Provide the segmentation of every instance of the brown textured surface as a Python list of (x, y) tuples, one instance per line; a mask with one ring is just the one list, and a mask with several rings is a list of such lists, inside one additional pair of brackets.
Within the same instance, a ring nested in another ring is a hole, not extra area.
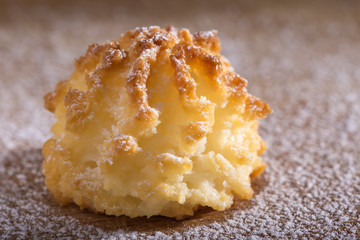
[[(253, 3), (242, 1), (210, 1), (205, 3), (200, 1), (168, 2), (153, 1), (92, 3), (80, 0), (75, 3), (56, 1), (49, 3), (38, 1), (0, 1), (0, 10), (0, 235), (5, 238), (95, 237), (170, 238), (193, 237), (232, 238), (251, 235), (258, 238), (271, 237), (360, 238), (360, 161), (359, 138), (360, 100), (360, 4), (355, 1), (323, 1), (295, 3), (264, 1)], [(262, 121), (261, 135), (270, 142), (264, 157), (269, 166), (262, 177), (254, 181), (255, 197), (250, 201), (237, 201), (231, 209), (220, 213), (205, 208), (193, 218), (181, 221), (158, 217), (130, 219), (126, 217), (115, 218), (81, 211), (75, 206), (60, 208), (44, 187), (40, 169), (42, 158), (40, 151), (43, 141), (49, 137), (49, 128), (53, 120), (43, 107), (42, 95), (54, 88), (56, 82), (67, 78), (73, 70), (73, 59), (83, 53), (91, 42), (101, 42), (108, 39), (114, 39), (130, 28), (152, 24), (164, 26), (170, 24), (188, 28), (193, 31), (217, 29), (222, 43), (222, 54), (228, 58), (237, 72), (249, 80), (249, 92), (262, 98), (272, 106), (274, 113), (267, 119)]]

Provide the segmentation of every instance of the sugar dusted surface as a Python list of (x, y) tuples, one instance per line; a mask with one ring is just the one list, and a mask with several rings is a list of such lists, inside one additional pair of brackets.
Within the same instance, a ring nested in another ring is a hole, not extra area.
[[(135, 8), (130, 1), (119, 5), (78, 2), (56, 2), (45, 4), (39, 1), (21, 2), (14, 3), (3, 1), (0, 10), (0, 93), (0, 238), (54, 238), (65, 237), (88, 238), (111, 237), (137, 239), (174, 238), (231, 238), (245, 236), (257, 238), (360, 238), (360, 122), (360, 44), (359, 2), (325, 2), (284, 4), (263, 2), (249, 3), (228, 2), (225, 6), (212, 1), (206, 6), (194, 0), (191, 10), (175, 2), (167, 3), (141, 1)], [(236, 201), (231, 209), (220, 213), (203, 208), (194, 218), (180, 221), (159, 217), (130, 219), (126, 217), (117, 218), (80, 211), (76, 206), (60, 207), (45, 188), (41, 171), (41, 144), (51, 135), (48, 131), (53, 119), (42, 107), (42, 96), (54, 87), (56, 82), (70, 75), (74, 58), (84, 52), (89, 42), (101, 42), (107, 39), (117, 38), (120, 33), (132, 28), (150, 24), (158, 25), (171, 23), (179, 27), (188, 27), (191, 31), (217, 29), (223, 46), (222, 54), (230, 60), (236, 71), (248, 79), (250, 92), (268, 102), (274, 110), (274, 114), (262, 121), (260, 133), (269, 143), (264, 159), (268, 165), (265, 174), (252, 182), (256, 193), (251, 201)], [(166, 15), (161, 9), (166, 9), (170, 12)], [(151, 11), (143, 12), (150, 7)]]

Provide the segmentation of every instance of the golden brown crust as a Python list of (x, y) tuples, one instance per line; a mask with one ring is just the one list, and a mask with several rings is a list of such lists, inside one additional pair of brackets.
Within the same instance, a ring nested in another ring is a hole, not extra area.
[(194, 39), (194, 44), (204, 49), (206, 49), (216, 54), (219, 54), (221, 49), (221, 45), (218, 37), (217, 36), (218, 32), (214, 30), (210, 31), (202, 31), (195, 33), (193, 37)]
[(247, 84), (248, 84), (246, 80), (237, 74), (233, 72), (228, 72), (224, 74), (223, 75), (223, 81), (227, 89), (228, 95), (232, 98), (236, 98), (234, 99), (239, 100), (245, 97), (246, 97), (247, 93), (247, 88), (246, 90)]
[(136, 118), (141, 121), (148, 121), (152, 122), (157, 120), (158, 115), (157, 111), (149, 106), (148, 101), (148, 97), (146, 89), (146, 83), (148, 78), (150, 74), (150, 64), (154, 61), (159, 50), (159, 47), (153, 46), (153, 43), (149, 42), (147, 46), (142, 46), (142, 51), (139, 57), (135, 62), (127, 78), (126, 82), (126, 86), (130, 96), (132, 100), (137, 106), (137, 111)]
[(82, 130), (82, 129), (84, 125), (84, 120), (87, 115), (88, 106), (88, 102), (87, 97), (84, 92), (80, 91), (76, 89), (70, 89), (65, 96), (64, 101), (66, 109), (67, 127), (68, 129), (73, 131), (78, 130)]
[(75, 62), (75, 71), (68, 80), (58, 83), (55, 90), (44, 97), (46, 109), (54, 113), (57, 119), (52, 129), (56, 136), (46, 142), (43, 147), (44, 161), (43, 167), (47, 185), (59, 202), (64, 204), (72, 201), (82, 207), (115, 215), (141, 216), (162, 215), (179, 218), (193, 214), (199, 205), (209, 206), (217, 210), (224, 210), (232, 205), (233, 193), (244, 199), (251, 199), (253, 192), (250, 185), (250, 178), (258, 175), (266, 168), (259, 155), (266, 149), (257, 131), (259, 118), (265, 117), (271, 110), (269, 106), (246, 91), (247, 81), (234, 72), (226, 59), (219, 54), (221, 46), (216, 31), (200, 32), (193, 35), (186, 29), (147, 27), (129, 31), (116, 40), (90, 45), (86, 53)]
[(197, 142), (203, 138), (204, 137), (205, 137), (209, 130), (209, 127), (207, 123), (205, 122), (191, 122), (185, 126), (184, 129), (184, 134), (186, 142), (191, 143)]
[(269, 105), (265, 103), (260, 99), (256, 97), (249, 94), (246, 99), (246, 103), (245, 101), (246, 107), (246, 112), (251, 119), (263, 118), (268, 114), (272, 112), (272, 111)]
[(109, 46), (106, 44), (99, 45), (97, 44), (90, 44), (85, 54), (78, 59), (75, 60), (75, 68), (79, 70), (80, 71), (88, 71), (95, 68), (97, 63), (99, 62), (103, 54)]
[(57, 105), (60, 100), (61, 102), (61, 98), (66, 92), (68, 84), (67, 81), (59, 81), (61, 82), (57, 83), (55, 90), (46, 94), (44, 97), (44, 107), (51, 112), (53, 112), (54, 114)]
[(127, 56), (127, 52), (123, 50), (121, 50), (119, 42), (115, 41), (112, 41), (110, 44), (111, 47), (106, 51), (104, 55), (103, 66), (108, 68), (114, 65), (122, 63), (122, 62)]
[(135, 154), (141, 150), (138, 145), (137, 140), (137, 139), (131, 136), (123, 134), (119, 135), (121, 136), (115, 136), (108, 140), (104, 141), (103, 148), (104, 164), (110, 165), (114, 164), (113, 159), (119, 159), (118, 155), (125, 156), (130, 156)]

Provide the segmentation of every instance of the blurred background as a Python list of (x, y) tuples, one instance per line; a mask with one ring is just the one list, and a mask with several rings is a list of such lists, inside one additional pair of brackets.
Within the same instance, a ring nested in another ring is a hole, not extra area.
[[(87, 45), (117, 38), (123, 33), (138, 26), (157, 25), (163, 27), (171, 24), (179, 28), (188, 28), (192, 32), (217, 29), (222, 43), (222, 54), (229, 59), (237, 73), (248, 79), (250, 92), (264, 99), (276, 108), (277, 102), (269, 88), (276, 89), (277, 98), (283, 100), (286, 93), (280, 90), (297, 86), (299, 93), (309, 86), (316, 92), (318, 87), (323, 88), (334, 87), (329, 85), (336, 85), (337, 91), (341, 91), (345, 78), (358, 87), (360, 76), (359, 62), (360, 48), (359, 43), (360, 1), (213, 1), (186, 0), (182, 1), (78, 1), (8, 1), (0, 0), (0, 72), (1, 91), (0, 98), (2, 114), (0, 115), (2, 135), (0, 139), (0, 148), (12, 148), (27, 143), (22, 135), (33, 134), (35, 143), (40, 144), (47, 131), (40, 130), (49, 120), (50, 115), (41, 108), (43, 95), (54, 88), (56, 82), (68, 78), (73, 70), (73, 61), (87, 50)], [(21, 122), (23, 134), (16, 130), (19, 126), (8, 121), (15, 114), (19, 114), (16, 120)], [(14, 134), (19, 135), (16, 142), (10, 141)], [(331, 79), (335, 80), (330, 84), (323, 84)]]
[[(151, 234), (155, 233), (148, 226), (165, 234), (193, 237), (246, 236), (254, 235), (265, 238), (298, 238), (303, 237), (360, 238), (360, 172), (360, 134), (360, 1), (353, 0), (339, 1), (286, 1), (206, 0), (162, 1), (158, 0), (120, 1), (56, 1), (24, 0), (14, 1), (0, 0), (0, 177), (0, 185), (7, 187), (0, 189), (0, 236), (4, 231), (1, 226), (8, 226), (19, 233), (48, 237), (53, 235), (40, 235), (44, 229), (63, 229), (63, 236), (58, 230), (58, 237), (75, 236), (88, 238), (87, 232), (101, 233), (112, 237), (112, 231), (130, 223), (128, 219), (111, 218), (114, 228), (103, 227), (101, 220), (110, 226), (109, 218), (88, 214), (77, 222), (72, 217), (80, 214), (79, 208), (60, 209), (43, 186), (40, 167), (42, 159), (40, 149), (44, 141), (51, 136), (49, 130), (54, 118), (43, 107), (43, 96), (54, 88), (58, 81), (67, 79), (74, 70), (73, 61), (85, 52), (89, 44), (118, 38), (122, 33), (139, 26), (158, 25), (162, 27), (173, 25), (178, 28), (187, 28), (192, 32), (217, 29), (222, 45), (222, 54), (229, 59), (235, 70), (249, 81), (249, 92), (270, 104), (275, 112), (262, 121), (260, 133), (270, 146), (263, 157), (268, 167), (261, 178), (253, 183), (255, 194), (253, 200), (247, 202), (237, 201), (234, 208), (224, 212), (199, 215), (199, 221), (170, 222), (165, 219), (134, 222), (132, 230), (123, 234), (136, 234), (139, 226)], [(34, 193), (25, 198), (23, 194), (34, 185)], [(165, 225), (170, 229), (172, 225), (176, 225), (176, 230), (166, 230)], [(26, 211), (21, 207), (30, 202)], [(202, 226), (193, 230), (193, 224)], [(66, 218), (63, 211), (70, 211)], [(72, 223), (67, 227), (64, 222)]]
[[(21, 1), (8, 1), (0, 0), (0, 82), (1, 86), (0, 105), (2, 112), (0, 116), (2, 136), (0, 140), (0, 148), (14, 148), (27, 142), (25, 134), (32, 134), (35, 142), (39, 146), (47, 132), (47, 128), (40, 127), (50, 122), (50, 115), (41, 108), (43, 95), (54, 88), (56, 82), (68, 78), (73, 70), (73, 61), (87, 50), (87, 45), (117, 38), (123, 33), (138, 26), (157, 25), (163, 27), (171, 24), (179, 28), (187, 28), (194, 32), (201, 30), (218, 30), (222, 45), (222, 54), (228, 58), (238, 73), (250, 81), (249, 88), (252, 93), (264, 99), (276, 108), (277, 102), (269, 88), (276, 89), (277, 99), (284, 100), (286, 92), (281, 91), (289, 87), (296, 87), (299, 92), (313, 90), (315, 95), (319, 88), (331, 88), (335, 83), (337, 92), (342, 90), (345, 79), (359, 88), (360, 71), (359, 67), (360, 51), (359, 41), (360, 1), (213, 1), (186, 0), (182, 1), (78, 1), (37, 1), (33, 0)], [(17, 129), (18, 125), (8, 120), (15, 117), (22, 127), (21, 133)], [(330, 80), (335, 80), (330, 84), (323, 83)], [(15, 142), (10, 139), (17, 135)], [(311, 89), (303, 90), (310, 85)]]

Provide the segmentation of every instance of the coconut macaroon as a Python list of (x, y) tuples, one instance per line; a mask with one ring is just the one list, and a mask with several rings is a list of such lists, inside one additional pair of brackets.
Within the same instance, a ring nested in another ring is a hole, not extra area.
[(232, 206), (234, 194), (243, 200), (252, 198), (251, 178), (260, 174), (266, 167), (260, 156), (266, 147), (258, 133), (258, 120), (272, 111), (269, 106), (246, 91), (247, 81), (234, 72), (228, 61), (220, 53), (220, 44), (216, 31), (200, 32), (192, 34), (186, 29), (146, 27), (127, 32), (117, 40), (90, 45), (86, 53), (75, 61), (75, 71), (68, 80), (58, 83), (55, 90), (45, 96), (45, 107), (54, 114), (57, 120), (51, 129), (54, 134), (43, 146), (43, 169), (46, 185), (61, 205), (73, 202), (83, 208), (111, 215), (126, 215), (130, 217), (160, 215), (179, 218), (193, 214), (199, 206), (208, 206), (216, 210), (224, 210)]

